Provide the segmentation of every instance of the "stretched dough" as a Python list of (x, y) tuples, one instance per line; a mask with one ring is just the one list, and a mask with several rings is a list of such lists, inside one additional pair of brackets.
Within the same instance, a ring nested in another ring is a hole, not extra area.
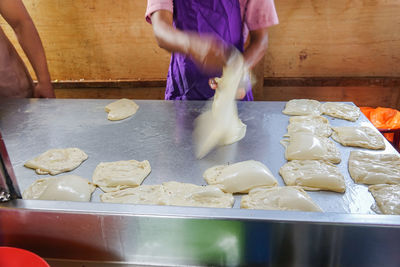
[(352, 178), (356, 183), (373, 184), (400, 184), (400, 157), (395, 154), (374, 154), (358, 151), (351, 151), (348, 164), (349, 172)]
[(297, 133), (292, 135), (289, 139), (285, 139), (280, 142), (286, 147), (285, 156), (287, 160), (325, 160), (335, 164), (340, 163), (341, 160), (340, 153), (334, 142), (327, 138), (314, 136), (314, 135), (306, 133)]
[(235, 102), (236, 93), (244, 72), (244, 59), (240, 52), (236, 51), (232, 53), (232, 54), (223, 70), (223, 76), (218, 82), (218, 90), (216, 90), (211, 110), (209, 110), (199, 116), (195, 121), (195, 129), (193, 133), (193, 137), (195, 142), (195, 152), (198, 159), (202, 158), (210, 152), (215, 146), (228, 145), (239, 141), (245, 136), (246, 130), (246, 125), (239, 119), (237, 109), (236, 100)]
[(23, 193), (23, 199), (46, 200), (73, 201), (90, 201), (91, 195), (95, 189), (95, 186), (89, 182), (89, 180), (83, 178), (75, 175), (64, 175), (66, 176), (42, 178), (36, 181), (26, 189)]
[(313, 211), (320, 212), (322, 211), (320, 207), (314, 203), (310, 197), (304, 190), (299, 187), (291, 186), (286, 186), (284, 187), (261, 187), (250, 190), (249, 194), (242, 197), (241, 204), (241, 208), (250, 209), (280, 210), (303, 211)]
[(377, 185), (373, 185), (369, 186), (369, 190), (372, 194), (375, 200), (378, 207), (383, 214), (396, 215), (400, 215), (400, 184), (393, 185), (389, 185), (379, 184)]
[(289, 118), (288, 133), (284, 136), (289, 136), (299, 132), (305, 133), (309, 133), (317, 136), (324, 137), (331, 137), (332, 131), (329, 121), (325, 117), (319, 116), (295, 116)]
[(385, 145), (383, 137), (379, 132), (368, 127), (332, 127), (333, 131), (332, 138), (344, 146), (348, 146), (365, 148), (378, 150), (385, 149)]
[(148, 175), (151, 171), (150, 163), (146, 160), (141, 162), (134, 160), (127, 161), (107, 162), (100, 163), (96, 168), (92, 177), (93, 183), (100, 187), (103, 191), (107, 192), (116, 191), (127, 188), (131, 187), (135, 187), (139, 186)]
[(333, 117), (347, 120), (352, 121), (357, 121), (360, 115), (360, 109), (356, 106), (338, 102), (327, 102), (323, 104), (322, 103), (321, 109), (322, 113), (329, 116)]
[(55, 175), (64, 172), (70, 171), (76, 168), (84, 161), (88, 158), (87, 154), (81, 150), (77, 148), (67, 148), (65, 149), (52, 149), (47, 151), (35, 158), (26, 162), (24, 165), (29, 168), (35, 169), (37, 174), (48, 174)]
[(135, 114), (139, 108), (139, 107), (134, 101), (127, 99), (123, 98), (123, 99), (118, 100), (109, 104), (105, 107), (105, 110), (108, 114), (108, 120), (114, 121), (118, 120), (122, 120), (131, 116)]
[(168, 205), (177, 206), (215, 207), (216, 208), (232, 208), (234, 201), (232, 194), (224, 192), (216, 186), (200, 186), (192, 184), (175, 182), (167, 182), (160, 185), (142, 185), (135, 188), (129, 188), (119, 191), (102, 194), (100, 197), (103, 202), (119, 203), (138, 204)]
[(321, 115), (321, 113), (320, 109), (321, 103), (315, 100), (305, 99), (294, 99), (287, 102), (285, 108), (282, 112), (287, 115)]
[(287, 163), (279, 169), (280, 174), (284, 180), (286, 184), (290, 186), (299, 186), (306, 190), (325, 190), (337, 192), (345, 192), (345, 183), (344, 178), (337, 167), (333, 164), (329, 162), (325, 161), (311, 160), (294, 160)]
[(260, 162), (251, 160), (228, 165), (221, 165), (215, 166), (206, 170), (203, 175), (208, 184), (213, 185), (218, 185), (224, 192), (233, 193), (247, 193), (251, 188), (262, 186), (276, 186), (277, 182), (270, 170), (265, 165)]

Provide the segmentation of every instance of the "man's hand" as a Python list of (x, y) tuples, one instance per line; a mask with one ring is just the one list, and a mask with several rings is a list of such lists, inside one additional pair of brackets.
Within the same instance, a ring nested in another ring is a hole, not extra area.
[[(241, 100), (246, 96), (246, 92), (245, 88), (238, 88), (236, 96), (236, 99)], [(211, 78), (213, 79), (209, 79), (209, 86), (214, 90), (218, 89), (218, 84), (216, 80), (214, 79), (216, 78)]]
[(229, 53), (228, 48), (222, 41), (211, 35), (189, 34), (189, 49), (188, 53), (205, 73), (212, 73), (217, 71), (221, 71), (227, 61)]
[(49, 82), (45, 82), (47, 83), (39, 83), (35, 86), (34, 95), (35, 98), (55, 98), (55, 94), (51, 83)]

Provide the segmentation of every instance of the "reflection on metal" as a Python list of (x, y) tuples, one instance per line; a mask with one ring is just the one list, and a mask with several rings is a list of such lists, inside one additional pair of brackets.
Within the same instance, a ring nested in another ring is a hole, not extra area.
[(12, 199), (21, 198), (21, 195), (19, 189), (9, 157), (2, 136), (0, 132), (0, 202), (4, 202), (8, 201)]

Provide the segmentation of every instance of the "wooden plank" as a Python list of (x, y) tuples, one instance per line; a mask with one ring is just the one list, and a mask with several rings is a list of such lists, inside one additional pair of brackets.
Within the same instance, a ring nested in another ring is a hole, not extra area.
[(135, 99), (153, 99), (160, 100), (164, 99), (164, 95), (165, 87), (143, 87), (139, 88), (78, 88), (70, 89), (72, 88), (65, 89), (59, 88), (54, 90), (57, 98), (63, 98), (86, 99), (118, 99), (122, 98)]
[[(264, 63), (264, 77), (356, 77), (383, 76), (400, 77), (400, 1), (394, 0), (377, 1), (367, 0), (338, 0), (334, 1), (318, 0), (303, 1), (293, 0), (280, 0), (275, 2), (281, 24), (270, 29), (270, 44)], [(169, 62), (169, 54), (158, 47), (154, 39), (152, 29), (144, 20), (144, 15), (147, 1), (129, 0), (24, 0), (26, 5), (38, 28), (47, 53), (50, 69), (53, 79), (62, 80), (116, 80), (120, 79), (143, 80), (154, 80), (165, 79)], [(16, 45), (16, 40), (10, 28), (0, 18), (0, 24)]]
[(400, 1), (394, 0), (377, 1), (367, 0), (337, 0), (333, 1), (319, 0), (302, 1), (294, 0), (280, 0), (275, 2), (281, 24), (270, 29), (270, 46), (265, 61), (265, 77), (271, 77), (358, 76), (400, 76), (400, 19)]

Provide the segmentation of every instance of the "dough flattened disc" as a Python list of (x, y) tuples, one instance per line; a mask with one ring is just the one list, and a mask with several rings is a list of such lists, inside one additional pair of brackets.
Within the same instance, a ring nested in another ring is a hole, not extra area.
[(400, 215), (400, 184), (394, 185), (385, 185), (381, 184), (379, 185), (373, 185), (369, 186), (369, 190), (372, 194), (375, 200), (378, 207), (383, 214), (394, 215)]
[(285, 156), (287, 160), (325, 160), (335, 164), (340, 163), (341, 160), (340, 153), (334, 142), (327, 138), (314, 136), (314, 135), (306, 133), (297, 133), (292, 135), (289, 139), (282, 140), (281, 143), (285, 145), (286, 149)]
[(81, 177), (74, 175), (66, 175), (64, 176), (43, 178), (36, 181), (27, 189), (23, 193), (23, 199), (46, 200), (71, 201), (90, 201), (91, 195), (95, 189), (94, 185), (90, 183), (90, 181)]
[(116, 101), (109, 104), (105, 107), (105, 110), (108, 114), (108, 120), (114, 121), (118, 120), (122, 120), (131, 116), (135, 114), (139, 108), (139, 107), (134, 101), (127, 99), (124, 98)]
[(203, 175), (208, 184), (213, 185), (218, 185), (224, 192), (235, 193), (247, 193), (251, 188), (262, 186), (276, 186), (277, 182), (269, 169), (265, 165), (260, 162), (251, 160), (228, 165), (220, 165), (212, 167), (206, 170)]
[(383, 136), (380, 133), (373, 129), (368, 127), (332, 127), (333, 131), (332, 138), (344, 146), (348, 146), (365, 148), (378, 150), (385, 149), (385, 145)]
[(360, 109), (356, 106), (343, 103), (335, 102), (327, 102), (323, 104), (322, 103), (321, 109), (322, 113), (329, 116), (341, 119), (349, 120), (350, 121), (357, 121), (360, 115)]
[(93, 175), (93, 183), (99, 186), (103, 191), (107, 192), (116, 191), (127, 188), (131, 187), (135, 187), (139, 186), (148, 175), (151, 171), (150, 163), (146, 160), (141, 162), (134, 160), (127, 161), (107, 162), (100, 163), (96, 168)]
[(349, 172), (352, 178), (356, 183), (373, 184), (400, 184), (400, 157), (395, 154), (375, 154), (359, 151), (351, 151), (348, 164)]
[(26, 162), (25, 166), (29, 168), (35, 169), (37, 174), (48, 174), (55, 175), (64, 172), (70, 171), (76, 168), (84, 161), (88, 158), (85, 152), (77, 148), (68, 148), (64, 149), (52, 149), (47, 151), (35, 158)]
[(250, 190), (249, 194), (242, 197), (241, 204), (241, 208), (250, 209), (280, 210), (301, 211), (311, 211), (322, 212), (321, 208), (314, 203), (311, 198), (304, 190), (299, 187), (291, 186), (286, 186), (284, 187), (271, 187), (269, 188), (265, 187), (255, 188)]
[(288, 133), (284, 136), (290, 136), (296, 133), (309, 133), (317, 136), (324, 137), (331, 137), (332, 131), (329, 121), (325, 117), (319, 116), (295, 116), (289, 118)]
[(306, 190), (325, 190), (337, 192), (345, 192), (345, 183), (344, 178), (337, 167), (331, 163), (326, 161), (310, 160), (294, 160), (287, 163), (279, 169), (280, 174), (283, 178), (286, 184), (290, 186), (299, 186)]
[(285, 108), (282, 112), (287, 115), (321, 115), (321, 113), (320, 109), (321, 103), (315, 100), (305, 99), (294, 99), (287, 102)]
[(104, 202), (138, 204), (168, 205), (177, 206), (211, 207), (220, 208), (232, 208), (234, 201), (232, 194), (222, 192), (222, 190), (215, 186), (200, 186), (192, 184), (175, 182), (167, 182), (160, 185), (144, 185), (134, 188), (130, 188), (119, 191), (101, 194), (101, 200)]

